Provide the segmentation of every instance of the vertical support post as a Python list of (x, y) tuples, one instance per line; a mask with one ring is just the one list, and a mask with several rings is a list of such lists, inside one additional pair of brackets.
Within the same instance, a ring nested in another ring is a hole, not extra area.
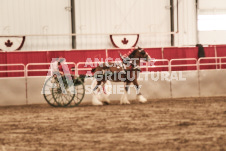
[(108, 49), (105, 49), (105, 53), (107, 59), (108, 57)]
[(216, 68), (217, 70), (218, 68), (218, 64), (217, 53), (217, 49), (215, 44), (214, 48), (215, 56)]
[(162, 59), (164, 59), (164, 47), (162, 47), (161, 50)]
[(199, 37), (198, 24), (198, 8), (199, 8), (198, 4), (198, 0), (196, 0), (196, 43), (199, 44)]
[[(75, 1), (73, 0), (71, 0), (71, 30), (72, 34), (76, 33), (75, 22)], [(72, 35), (72, 49), (76, 49), (76, 36), (74, 35)]]
[(25, 67), (24, 65), (24, 70), (25, 84), (25, 92), (26, 94), (25, 93), (26, 97), (26, 105), (28, 105), (28, 81), (27, 83), (28, 79), (28, 63)]
[[(177, 0), (177, 33), (179, 33), (179, 0)], [(179, 40), (179, 37), (178, 38)]]
[[(171, 32), (174, 32), (174, 0), (170, 0), (170, 18)], [(171, 34), (171, 46), (174, 46), (174, 34)]]

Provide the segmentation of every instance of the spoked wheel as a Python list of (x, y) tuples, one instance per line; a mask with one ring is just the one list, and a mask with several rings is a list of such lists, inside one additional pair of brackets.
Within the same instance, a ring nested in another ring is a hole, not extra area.
[(67, 86), (63, 84), (60, 84), (60, 82), (55, 82), (54, 88), (52, 90), (52, 94), (55, 101), (58, 105), (60, 107), (65, 107), (69, 105), (73, 100), (75, 96), (75, 89), (73, 85), (73, 83), (71, 86)]
[(83, 81), (79, 78), (75, 79), (73, 83), (69, 85), (69, 84), (62, 83), (52, 77), (51, 77), (47, 79), (45, 83), (42, 91), (45, 99), (49, 105), (56, 107), (64, 107), (68, 106), (69, 107), (73, 107), (79, 105), (83, 99), (85, 94), (85, 87)]
[(75, 96), (75, 89), (73, 85), (69, 87), (70, 86), (65, 87), (63, 86), (57, 81), (52, 77), (51, 77), (46, 80), (46, 81), (43, 88), (43, 93), (44, 97), (48, 104), (55, 107), (65, 107), (69, 105), (74, 98)]
[(84, 97), (85, 93), (85, 87), (83, 81), (79, 78), (77, 78), (74, 83), (75, 96), (74, 98), (68, 106), (71, 107), (73, 107), (79, 105), (82, 101)]
[(52, 106), (57, 107), (58, 105), (58, 104), (55, 100), (52, 93), (54, 86), (54, 84), (52, 80), (52, 77), (49, 77), (45, 82), (45, 83), (42, 90), (43, 95), (48, 104)]

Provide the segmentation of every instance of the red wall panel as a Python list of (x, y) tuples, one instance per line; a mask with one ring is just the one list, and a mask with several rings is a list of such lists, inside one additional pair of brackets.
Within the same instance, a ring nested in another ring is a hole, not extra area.
[(226, 46), (218, 46), (216, 47), (217, 53), (217, 57), (226, 57)]
[[(0, 52), (0, 64), (7, 64), (7, 54), (4, 52)], [(7, 70), (7, 67), (5, 66), (0, 66), (0, 71)], [(0, 73), (0, 77), (7, 77), (7, 73)]]
[(101, 60), (101, 59), (105, 60), (106, 59), (106, 55), (105, 50), (75, 50), (73, 51), (65, 51), (64, 54), (65, 52), (65, 57), (68, 63), (69, 62), (76, 62), (74, 63), (82, 62), (86, 62), (87, 58), (90, 58), (88, 59), (93, 61), (96, 59), (94, 58)]
[[(76, 62), (74, 63), (83, 62), (89, 61), (96, 62), (98, 61), (103, 62), (101, 61), (105, 62), (106, 57), (106, 53), (105, 50), (101, 49), (102, 50), (81, 50), (69, 51), (65, 51), (65, 57), (68, 63), (69, 62)], [(88, 70), (89, 71), (91, 71), (87, 69), (86, 71), (79, 71), (78, 75), (79, 74), (86, 74)], [(85, 68), (93, 68), (93, 66), (88, 66)], [(79, 68), (84, 67), (84, 65), (80, 65)], [(74, 72), (73, 73), (74, 75)]]
[(162, 49), (160, 48), (145, 48), (145, 50), (149, 55), (151, 58), (158, 59), (162, 59)]
[(205, 57), (215, 57), (215, 48), (213, 47), (204, 47)]
[[(0, 52), (0, 64), (15, 64), (20, 63), (24, 64), (33, 63), (42, 63), (51, 62), (52, 58), (65, 57), (67, 62), (76, 62), (74, 63), (82, 62), (86, 62), (88, 57), (90, 61), (98, 61), (94, 59), (96, 58), (100, 61), (105, 61), (106, 57), (106, 49), (100, 49), (98, 50), (79, 50), (63, 51), (65, 50), (59, 51), (45, 51), (23, 52), (18, 51), (14, 52)], [(163, 54), (161, 48), (144, 48), (147, 53), (153, 58), (157, 59), (169, 59), (167, 60), (182, 58), (194, 58), (198, 59), (198, 47), (185, 47), (181, 48), (173, 47), (168, 48), (164, 48)], [(133, 51), (130, 49), (108, 49), (107, 52), (107, 56), (116, 59), (116, 58), (120, 59), (119, 52), (123, 55), (128, 54)], [(207, 57), (215, 57), (215, 49), (214, 45), (209, 47), (204, 47), (205, 55)], [(226, 45), (216, 46), (217, 50), (217, 55), (218, 57), (222, 56), (226, 56)], [(0, 77), (9, 76), (23, 76), (23, 73), (0, 73)], [(195, 70), (197, 67), (190, 67), (186, 66), (184, 67), (176, 67), (172, 70)], [(16, 70), (23, 69), (20, 67), (1, 67), (0, 65), (0, 70)], [(46, 65), (42, 65), (40, 66), (32, 66), (28, 69), (47, 69), (50, 67)], [(183, 64), (190, 64), (195, 62), (189, 61), (178, 61), (172, 64), (178, 65)], [(44, 75), (48, 72), (29, 72), (29, 75), (35, 76), (38, 75)], [(166, 71), (169, 69), (160, 67), (158, 68), (152, 68), (148, 71)], [(214, 69), (217, 67), (214, 65), (210, 65), (208, 66), (204, 66), (200, 69)], [(201, 62), (210, 63), (214, 63), (216, 60), (206, 60)], [(156, 62), (155, 65), (166, 65), (166, 62)], [(81, 71), (80, 73), (86, 73), (86, 71)], [(69, 65), (70, 69), (74, 65)], [(91, 69), (91, 66), (87, 67)], [(82, 65), (79, 67), (83, 67)], [(222, 66), (225, 67), (226, 65)]]
[(109, 57), (115, 59), (117, 58), (120, 59), (120, 54), (119, 56), (120, 52), (122, 55), (128, 55), (133, 51), (130, 49), (109, 49), (107, 50), (108, 56)]

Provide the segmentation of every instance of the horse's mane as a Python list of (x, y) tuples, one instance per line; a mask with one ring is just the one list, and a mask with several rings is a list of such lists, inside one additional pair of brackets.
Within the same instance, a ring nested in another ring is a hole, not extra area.
[(133, 51), (133, 52), (129, 54), (128, 58), (129, 56), (129, 58), (133, 58), (136, 52), (135, 50), (138, 50), (136, 49), (134, 50)]
[(129, 58), (133, 58), (137, 50), (141, 50), (143, 48), (138, 47), (138, 48), (133, 50), (131, 54), (128, 55)]

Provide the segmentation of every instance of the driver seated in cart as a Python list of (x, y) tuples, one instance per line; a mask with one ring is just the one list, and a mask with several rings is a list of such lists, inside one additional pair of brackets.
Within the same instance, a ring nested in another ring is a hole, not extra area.
[(59, 57), (59, 59), (58, 57), (54, 63), (53, 62), (52, 68), (54, 77), (61, 75), (62, 77), (64, 75), (64, 71), (63, 67), (65, 66), (65, 59), (63, 57)]
[[(75, 76), (69, 76), (71, 75), (67, 65), (65, 61), (65, 58), (61, 57), (57, 58), (55, 62), (52, 65), (52, 67), (53, 77), (51, 82), (54, 83), (60, 80), (58, 79), (61, 78), (62, 78), (64, 85), (67, 85), (67, 81), (69, 80), (69, 81), (75, 78), (73, 77)], [(67, 79), (68, 77), (68, 80)]]
[[(58, 79), (62, 77), (63, 83), (67, 85), (67, 78), (70, 82), (70, 80), (74, 80), (71, 82), (76, 83), (78, 82), (78, 79), (74, 76), (76, 75), (71, 74), (66, 62), (65, 58), (61, 57), (59, 57), (59, 59), (58, 57), (54, 63), (53, 62), (52, 68), (53, 74), (53, 78), (51, 82), (53, 83), (57, 81)], [(79, 77), (82, 81), (83, 83), (84, 81), (85, 76), (84, 75), (80, 75)]]

